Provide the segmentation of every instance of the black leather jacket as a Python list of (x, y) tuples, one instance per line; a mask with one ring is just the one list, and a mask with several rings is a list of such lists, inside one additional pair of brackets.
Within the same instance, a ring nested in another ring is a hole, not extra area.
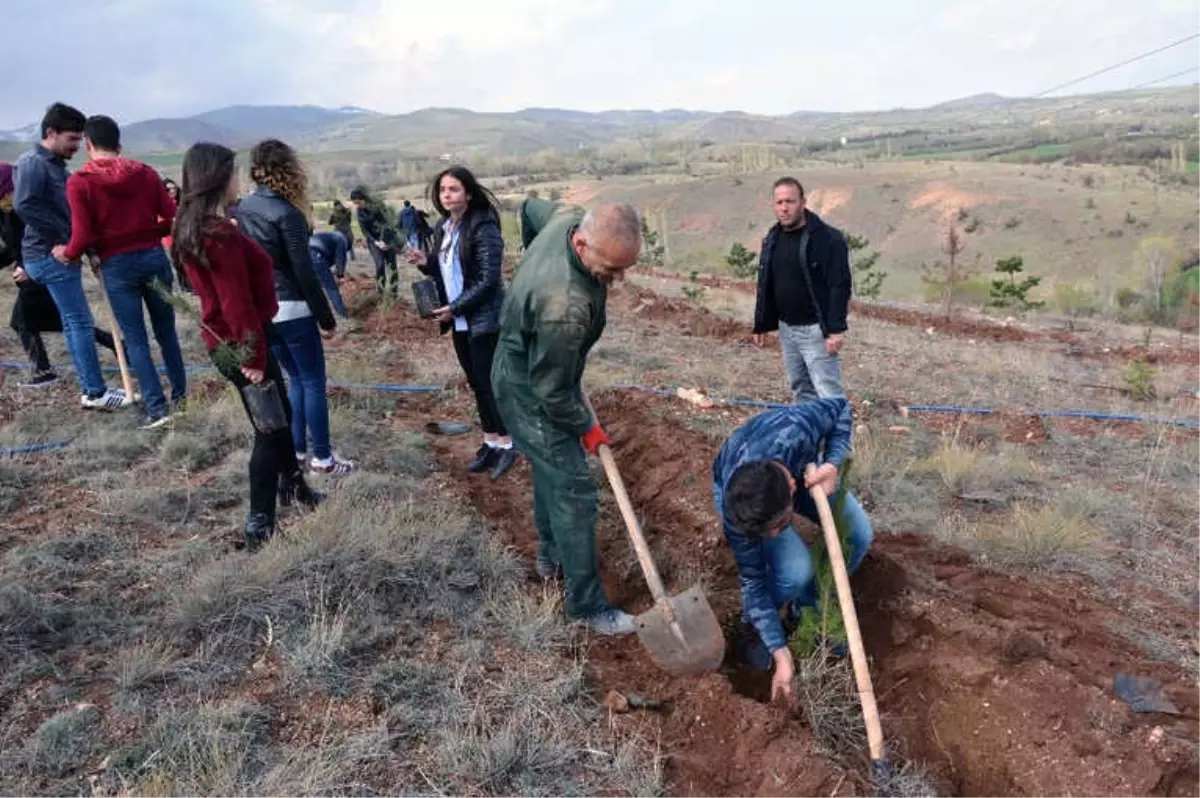
[[(500, 228), (500, 218), (493, 209), (486, 212), (469, 211), (462, 219), (459, 237), (459, 259), (463, 274), (463, 292), (451, 306), (454, 315), (467, 317), (470, 337), (500, 332), (500, 311), (504, 297), (502, 270), (504, 244)], [(447, 304), (447, 296), (438, 259), (444, 234), (443, 221), (435, 225), (425, 266), (420, 271), (435, 278), (442, 303)], [(452, 324), (442, 324), (443, 333), (452, 328)]]
[(270, 189), (260, 187), (254, 193), (240, 201), (234, 215), (240, 228), (267, 251), (273, 260), (276, 294), (279, 301), (306, 301), (320, 329), (335, 330), (336, 320), (312, 265), (309, 250), (309, 226), (306, 218), (297, 208)]

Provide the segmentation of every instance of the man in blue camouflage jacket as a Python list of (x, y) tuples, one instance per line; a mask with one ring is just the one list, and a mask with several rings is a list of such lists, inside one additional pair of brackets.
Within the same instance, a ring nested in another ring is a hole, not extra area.
[[(743, 603), (743, 619), (759, 637), (748, 656), (751, 665), (765, 670), (773, 659), (772, 697), (790, 695), (794, 666), (780, 611), (816, 603), (813, 563), (807, 546), (792, 526), (794, 512), (819, 524), (817, 509), (807, 489), (820, 484), (836, 507), (839, 471), (850, 452), (852, 424), (850, 405), (845, 398), (827, 398), (760, 414), (732, 433), (721, 448), (713, 464), (713, 491), (717, 512), (722, 516), (724, 531), (738, 567)], [(850, 536), (847, 567), (852, 573), (862, 561), (872, 539), (872, 526), (862, 507), (851, 493), (846, 494), (841, 519), (849, 524)], [(811, 479), (803, 474), (810, 463), (819, 467)]]

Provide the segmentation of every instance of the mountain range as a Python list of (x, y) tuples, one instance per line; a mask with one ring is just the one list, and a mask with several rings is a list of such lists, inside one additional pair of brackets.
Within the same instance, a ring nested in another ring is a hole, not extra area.
[[(124, 125), (122, 133), (124, 148), (130, 154), (176, 153), (203, 139), (242, 149), (265, 137), (278, 137), (307, 152), (386, 150), (428, 155), (476, 150), (498, 155), (521, 156), (548, 149), (571, 150), (603, 145), (619, 138), (726, 143), (760, 142), (785, 143), (844, 137), (854, 138), (904, 134), (916, 127), (928, 130), (985, 127), (997, 124), (1039, 125), (1046, 119), (1087, 124), (1102, 117), (1111, 122), (1123, 116), (1133, 123), (1135, 110), (1143, 105), (1190, 116), (1198, 110), (1195, 86), (1040, 99), (1007, 98), (994, 94), (979, 94), (926, 108), (857, 112), (800, 112), (777, 116), (678, 109), (585, 111), (553, 108), (530, 108), (502, 114), (451, 108), (428, 108), (404, 114), (388, 115), (353, 106), (326, 108), (309, 105), (250, 106), (236, 105), (181, 118), (152, 119)], [(36, 137), (36, 123), (0, 133), (0, 151), (9, 152)]]

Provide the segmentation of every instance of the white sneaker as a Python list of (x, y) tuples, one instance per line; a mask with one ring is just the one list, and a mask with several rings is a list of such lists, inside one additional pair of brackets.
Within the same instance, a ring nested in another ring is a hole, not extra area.
[(597, 614), (580, 620), (582, 624), (598, 634), (606, 636), (619, 636), (633, 634), (636, 630), (633, 616), (619, 609), (613, 608), (596, 613)]
[(81, 396), (81, 406), (85, 409), (92, 409), (106, 411), (111, 411), (126, 407), (133, 403), (133, 398), (127, 396), (121, 389), (107, 389), (105, 393), (99, 397), (89, 398), (86, 394)]

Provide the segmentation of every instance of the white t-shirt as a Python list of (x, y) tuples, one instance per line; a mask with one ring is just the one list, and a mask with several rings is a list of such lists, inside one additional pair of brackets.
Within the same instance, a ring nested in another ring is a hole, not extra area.
[[(464, 289), (464, 280), (459, 255), (459, 225), (453, 225), (452, 220), (448, 219), (443, 223), (443, 234), (439, 256), (439, 265), (447, 297), (447, 301), (450, 305), (460, 297)], [(454, 331), (467, 332), (469, 328), (468, 322), (465, 316), (454, 316)]]

